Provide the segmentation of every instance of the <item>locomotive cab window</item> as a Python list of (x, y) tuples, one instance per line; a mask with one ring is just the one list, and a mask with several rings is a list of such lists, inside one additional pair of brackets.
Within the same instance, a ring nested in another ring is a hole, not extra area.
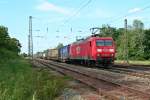
[(112, 40), (105, 40), (105, 46), (112, 46)]
[(104, 46), (104, 40), (96, 40), (96, 46)]
[(96, 40), (96, 46), (112, 46), (112, 40)]

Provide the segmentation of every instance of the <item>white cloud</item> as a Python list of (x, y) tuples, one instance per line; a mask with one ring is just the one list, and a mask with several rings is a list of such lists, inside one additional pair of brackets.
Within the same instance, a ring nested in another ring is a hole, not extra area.
[(36, 7), (37, 10), (44, 11), (52, 11), (63, 14), (68, 14), (66, 15), (70, 14), (70, 11), (64, 8), (53, 4), (47, 1), (44, 1), (42, 2), (38, 5)]
[(129, 13), (133, 13), (141, 11), (141, 8), (134, 8), (132, 9), (131, 9), (127, 12)]

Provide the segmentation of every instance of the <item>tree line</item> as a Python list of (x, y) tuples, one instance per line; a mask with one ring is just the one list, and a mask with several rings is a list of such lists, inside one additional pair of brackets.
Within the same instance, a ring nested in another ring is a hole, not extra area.
[(20, 41), (15, 38), (12, 38), (10, 37), (8, 32), (8, 28), (4, 26), (0, 26), (0, 58), (3, 59), (4, 57), (9, 58), (13, 57), (11, 56), (16, 56), (20, 53), (21, 49), (20, 51), (21, 46), (20, 42), (18, 42)]
[[(101, 26), (99, 35), (103, 37), (109, 37), (107, 36), (113, 37), (114, 41), (115, 40), (117, 51), (117, 59), (124, 59), (125, 51), (125, 49), (127, 49), (128, 51), (128, 56), (130, 60), (150, 60), (150, 29), (144, 29), (144, 23), (140, 20), (134, 20), (132, 24), (133, 25), (128, 25), (127, 32), (125, 32), (125, 28), (118, 28), (112, 27), (108, 25), (102, 25), (102, 28)], [(127, 47), (125, 48), (125, 46), (124, 48), (125, 44), (128, 44), (126, 45)]]

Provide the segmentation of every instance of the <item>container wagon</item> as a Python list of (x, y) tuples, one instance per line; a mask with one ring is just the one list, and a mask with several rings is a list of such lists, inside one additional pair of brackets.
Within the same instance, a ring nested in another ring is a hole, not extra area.
[(47, 57), (46, 58), (50, 60), (54, 60), (58, 61), (58, 49), (49, 49), (47, 55)]
[(65, 46), (59, 49), (59, 61), (68, 63), (70, 61), (69, 54), (70, 50), (69, 52), (70, 48), (70, 45), (66, 45), (68, 46)]

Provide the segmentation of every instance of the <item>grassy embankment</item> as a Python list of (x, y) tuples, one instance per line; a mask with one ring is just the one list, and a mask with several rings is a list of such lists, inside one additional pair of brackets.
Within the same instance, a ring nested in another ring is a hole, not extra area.
[[(150, 61), (134, 61), (130, 60), (129, 63), (130, 64), (134, 64), (137, 65), (135, 64), (140, 65), (150, 65)], [(115, 63), (123, 63), (125, 61), (120, 60), (116, 60)]]
[[(31, 64), (29, 64), (29, 62), (23, 59), (17, 57), (9, 58), (7, 56), (7, 58), (0, 59), (0, 95), (0, 100), (52, 100), (60, 94), (66, 86), (65, 86), (67, 82), (67, 78), (54, 75), (49, 72), (45, 70), (40, 71), (32, 68)], [(0, 58), (3, 56), (1, 55), (0, 55)]]

